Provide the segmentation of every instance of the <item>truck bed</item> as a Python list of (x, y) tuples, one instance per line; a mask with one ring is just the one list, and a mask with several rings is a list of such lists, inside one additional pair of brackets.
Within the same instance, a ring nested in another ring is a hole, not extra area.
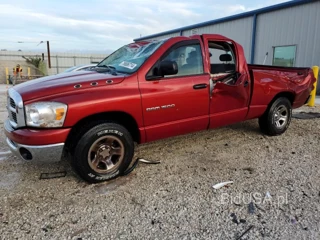
[(296, 67), (284, 67), (278, 66), (264, 65), (248, 64), (248, 67), (249, 71), (260, 72), (266, 72), (289, 78), (287, 79), (289, 80), (297, 83), (304, 80), (312, 70), (310, 68)]
[(258, 65), (248, 64), (248, 68), (252, 85), (251, 92), (250, 111), (249, 118), (259, 117), (266, 109), (268, 105), (279, 93), (284, 94), (291, 100), (292, 106), (294, 108), (298, 108), (305, 104), (313, 87), (315, 79), (311, 68), (282, 67), (263, 65)]

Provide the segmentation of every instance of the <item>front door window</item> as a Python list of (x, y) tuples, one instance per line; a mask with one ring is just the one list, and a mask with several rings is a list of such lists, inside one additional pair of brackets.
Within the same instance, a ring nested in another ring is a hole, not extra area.
[(200, 43), (193, 43), (189, 44), (180, 46), (173, 48), (166, 53), (152, 69), (148, 72), (147, 77), (158, 76), (158, 70), (159, 66), (162, 61), (173, 61), (177, 63), (178, 68), (178, 72), (173, 75), (166, 75), (162, 77), (169, 78), (181, 76), (189, 76), (203, 74), (204, 72), (202, 55)]

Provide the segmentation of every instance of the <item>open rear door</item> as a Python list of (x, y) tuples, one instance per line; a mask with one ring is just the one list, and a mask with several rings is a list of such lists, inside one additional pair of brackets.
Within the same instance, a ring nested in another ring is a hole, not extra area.
[[(247, 70), (246, 63), (243, 53), (242, 47), (231, 40), (211, 38), (204, 35), (204, 41), (206, 48), (209, 52), (207, 61), (209, 65), (211, 80), (211, 84), (210, 92), (211, 96), (210, 107), (210, 128), (214, 128), (245, 120), (247, 114), (250, 97), (250, 77)], [(245, 64), (245, 68), (243, 63), (243, 61)]]

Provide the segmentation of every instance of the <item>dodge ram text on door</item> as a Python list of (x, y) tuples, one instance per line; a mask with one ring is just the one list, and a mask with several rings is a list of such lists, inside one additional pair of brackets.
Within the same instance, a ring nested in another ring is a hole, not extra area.
[(107, 57), (94, 68), (89, 71), (74, 72), (45, 77), (17, 85), (8, 90), (7, 106), (9, 117), (5, 123), (5, 132), (8, 144), (12, 152), (28, 161), (58, 161), (65, 155), (70, 156), (73, 167), (82, 178), (89, 182), (98, 182), (110, 179), (120, 175), (130, 166), (134, 152), (134, 142), (140, 144), (164, 138), (222, 126), (250, 119), (258, 118), (261, 131), (265, 134), (274, 136), (284, 133), (290, 124), (293, 107), (297, 108), (306, 103), (313, 88), (315, 78), (310, 68), (292, 68), (252, 65), (247, 64), (242, 46), (232, 40), (220, 35), (205, 34), (188, 37), (174, 37), (160, 40), (135, 42), (122, 47)]

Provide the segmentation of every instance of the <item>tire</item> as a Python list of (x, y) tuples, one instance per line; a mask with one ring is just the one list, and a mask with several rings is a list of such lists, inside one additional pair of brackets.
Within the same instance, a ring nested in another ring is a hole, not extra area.
[(292, 107), (290, 102), (287, 98), (283, 97), (279, 97), (272, 103), (264, 114), (264, 115), (259, 118), (259, 125), (262, 132), (262, 133), (266, 134), (270, 136), (274, 136), (283, 134), (287, 129), (289, 126), (291, 122), (292, 112)]
[(79, 175), (83, 179), (90, 183), (96, 183), (101, 182), (115, 178), (122, 174), (129, 166), (132, 160), (134, 152), (134, 144), (131, 136), (127, 129), (121, 125), (114, 123), (96, 123), (98, 124), (88, 129), (80, 138), (76, 146), (72, 160), (72, 166)]

